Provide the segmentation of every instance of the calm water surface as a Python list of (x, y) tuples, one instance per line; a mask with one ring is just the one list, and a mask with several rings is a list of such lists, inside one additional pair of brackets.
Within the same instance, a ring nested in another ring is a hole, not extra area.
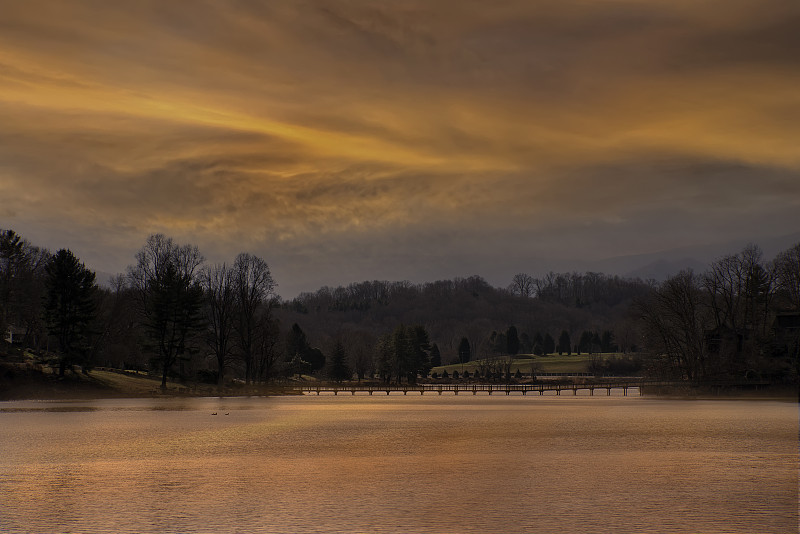
[(14, 533), (174, 532), (269, 533), (387, 532), (422, 533), (625, 532), (788, 533), (798, 528), (798, 404), (764, 401), (687, 401), (624, 397), (390, 396), (366, 396), (86, 401), (76, 402), (0, 402), (0, 531)]

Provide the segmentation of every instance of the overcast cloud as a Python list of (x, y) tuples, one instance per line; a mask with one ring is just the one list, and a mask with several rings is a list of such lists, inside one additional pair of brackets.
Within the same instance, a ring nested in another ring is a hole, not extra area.
[(237, 252), (250, 251), (267, 259), (285, 297), (329, 284), (375, 279), (427, 280), (480, 273), (499, 285), (513, 272), (539, 272), (547, 260), (597, 259), (798, 232), (800, 221), (800, 4), (795, 0), (641, 0), (480, 2), (452, 1), (138, 1), (0, 1), (0, 227), (14, 229), (34, 243), (53, 248), (69, 247), (91, 267), (104, 272), (123, 271), (150, 233), (161, 232), (198, 246), (211, 261), (231, 261)]

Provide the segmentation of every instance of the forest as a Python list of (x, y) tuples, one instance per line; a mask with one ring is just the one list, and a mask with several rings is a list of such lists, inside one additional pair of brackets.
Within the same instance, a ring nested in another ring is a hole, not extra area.
[(504, 287), (493, 287), (479, 276), (414, 284), (404, 281), (368, 281), (301, 294), (292, 299), (281, 299), (266, 260), (244, 251), (229, 263), (209, 264), (195, 245), (181, 244), (162, 234), (149, 235), (126, 271), (103, 284), (68, 248), (52, 252), (32, 244), (12, 230), (0, 230), (0, 329), (4, 334), (1, 356), (8, 361), (32, 361), (62, 374), (78, 370), (87, 374), (97, 367), (143, 371), (160, 378), (163, 386), (170, 380), (228, 384), (257, 384), (289, 379), (374, 380), (409, 383), (440, 378), (435, 368), (452, 363), (479, 362), (470, 378), (484, 380), (513, 380), (510, 363), (516, 355), (605, 354), (598, 362), (625, 363), (615, 371), (691, 381), (728, 379), (797, 384), (800, 365), (800, 243), (768, 259), (755, 244), (718, 259), (703, 274), (685, 270), (661, 282), (594, 273), (549, 273), (539, 278), (520, 272)]

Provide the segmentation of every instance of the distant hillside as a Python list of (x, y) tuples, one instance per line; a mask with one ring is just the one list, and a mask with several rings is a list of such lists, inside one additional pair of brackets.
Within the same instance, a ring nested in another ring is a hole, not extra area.
[(681, 271), (689, 268), (699, 273), (707, 269), (710, 264), (721, 257), (739, 252), (748, 244), (755, 243), (762, 249), (765, 258), (772, 258), (782, 251), (787, 250), (800, 241), (800, 231), (785, 235), (750, 239), (741, 239), (727, 242), (713, 243), (697, 246), (667, 249), (652, 253), (614, 257), (588, 262), (575, 261), (572, 268), (585, 271), (593, 271), (630, 277), (661, 281)]
[(699, 273), (704, 271), (709, 265), (692, 258), (685, 258), (675, 261), (660, 259), (628, 272), (625, 276), (633, 278), (639, 278), (643, 280), (650, 280), (663, 281), (679, 272), (683, 270), (690, 269)]
[(414, 285), (406, 282), (371, 281), (334, 288), (324, 287), (314, 293), (305, 293), (286, 303), (276, 313), (284, 329), (296, 322), (308, 334), (310, 342), (322, 347), (327, 347), (335, 336), (356, 334), (374, 339), (388, 332), (400, 324), (424, 326), (441, 351), (443, 362), (451, 361), (456, 357), (458, 342), (465, 337), (477, 351), (490, 352), (489, 342), (493, 334), (502, 334), (512, 325), (516, 327), (522, 340), (548, 335), (555, 339), (565, 330), (574, 338), (573, 345), (584, 331), (601, 332), (609, 329), (620, 342), (632, 344), (632, 322), (628, 316), (631, 303), (652, 289), (640, 280), (606, 276), (595, 273), (584, 275), (577, 273), (552, 274), (536, 281), (536, 292), (524, 297), (506, 289), (493, 287), (479, 276)]

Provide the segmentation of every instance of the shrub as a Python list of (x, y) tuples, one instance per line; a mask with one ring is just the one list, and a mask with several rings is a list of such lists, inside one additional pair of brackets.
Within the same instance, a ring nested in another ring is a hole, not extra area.
[(218, 382), (219, 375), (217, 370), (203, 369), (199, 369), (196, 374), (197, 381), (202, 383), (209, 384), (217, 384)]

